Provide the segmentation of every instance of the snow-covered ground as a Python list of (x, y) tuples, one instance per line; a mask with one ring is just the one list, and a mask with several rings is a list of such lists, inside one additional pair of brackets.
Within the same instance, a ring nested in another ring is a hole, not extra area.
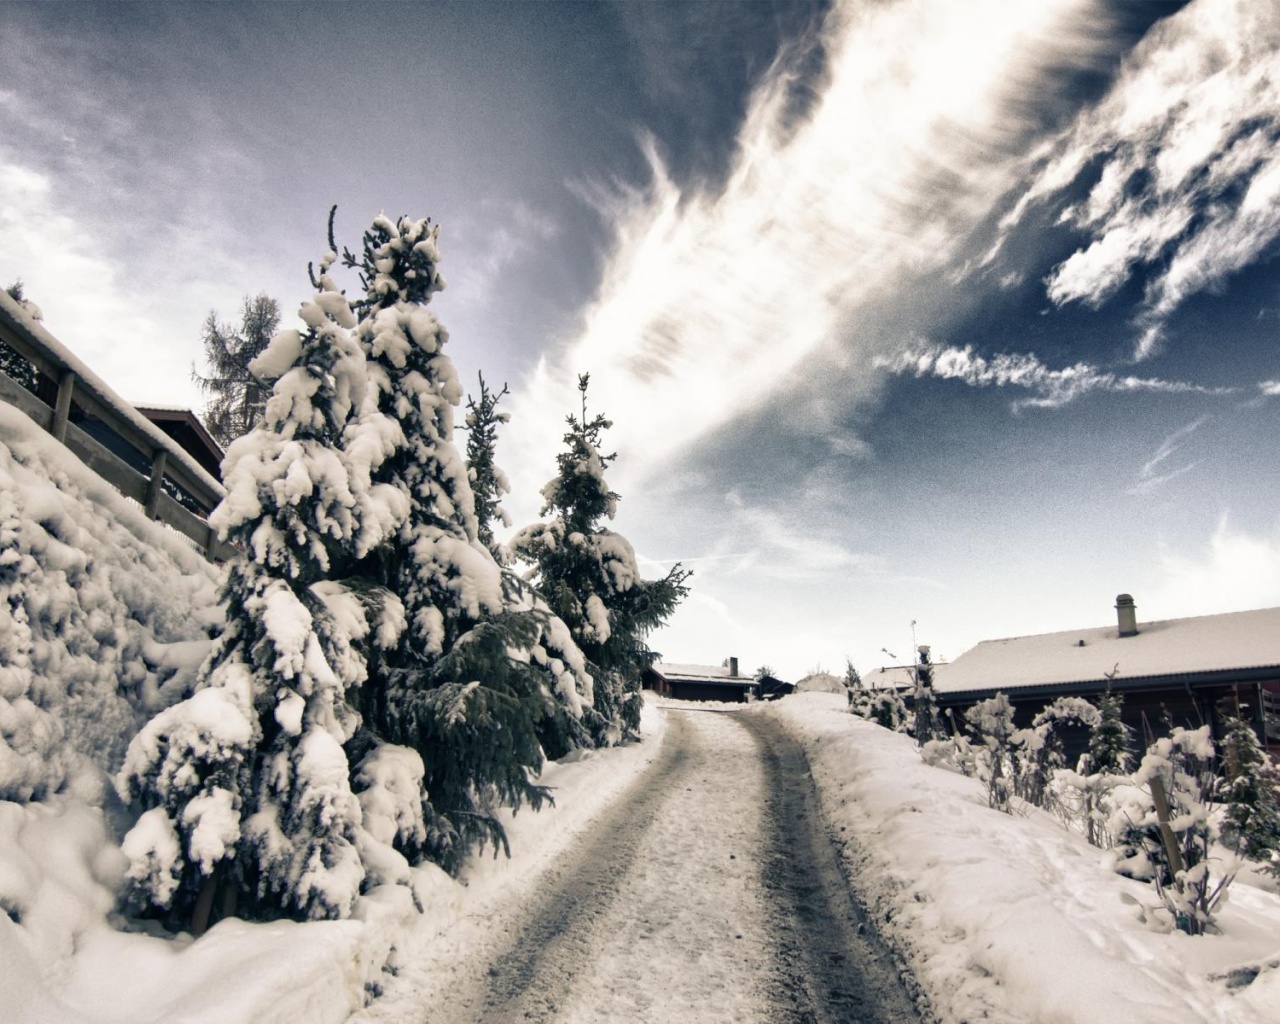
[(1066, 831), (1055, 818), (1037, 810), (1009, 815), (990, 809), (978, 781), (924, 764), (910, 739), (848, 715), (841, 696), (797, 693), (761, 711), (778, 715), (804, 743), (830, 828), (847, 840), (845, 855), (855, 881), (882, 934), (900, 950), (942, 1021), (992, 1020), (1061, 1024), (1280, 1021), (1280, 897), (1256, 877), (1238, 879), (1218, 920), (1222, 934), (1192, 937), (1168, 929), (1150, 909), (1158, 902), (1149, 886), (1116, 875), (1108, 866), (1108, 855)]
[(112, 891), (123, 871), (122, 857), (106, 835), (101, 812), (71, 798), (27, 807), (0, 802), (0, 892), (23, 891), (35, 912), (17, 921), (0, 914), (0, 1022), (7, 1024), (202, 1024), (336, 1024), (361, 1008), (391, 975), (383, 968), (462, 945), (464, 957), (475, 940), (476, 908), (509, 906), (526, 899), (539, 874), (567, 850), (580, 830), (634, 779), (660, 748), (663, 721), (655, 708), (647, 708), (641, 725), (645, 743), (588, 754), (573, 762), (548, 765), (541, 780), (554, 788), (556, 807), (504, 817), (513, 851), (512, 860), (481, 855), (456, 882), (433, 866), (415, 870), (415, 887), (425, 911), (414, 911), (405, 886), (385, 886), (361, 899), (356, 920), (310, 923), (221, 921), (197, 941), (118, 931), (110, 918)]

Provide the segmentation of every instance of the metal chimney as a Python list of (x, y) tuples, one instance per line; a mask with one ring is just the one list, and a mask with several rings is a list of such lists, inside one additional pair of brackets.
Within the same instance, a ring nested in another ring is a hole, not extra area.
[(739, 674), (739, 667), (738, 658), (732, 656), (728, 658), (729, 668), (729, 675), (733, 678), (737, 678)]
[(1125, 637), (1137, 635), (1139, 631), (1137, 626), (1135, 601), (1130, 594), (1119, 594), (1116, 599), (1116, 608), (1118, 620), (1119, 637)]

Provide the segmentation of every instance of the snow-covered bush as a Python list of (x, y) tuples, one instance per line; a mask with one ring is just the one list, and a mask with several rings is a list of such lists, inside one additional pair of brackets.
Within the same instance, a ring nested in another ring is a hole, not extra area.
[(1130, 746), (1130, 729), (1121, 719), (1122, 697), (1108, 690), (1099, 702), (1096, 721), (1090, 725), (1088, 752), (1081, 757), (1075, 771), (1063, 766), (1054, 772), (1051, 786), (1055, 807), (1070, 826), (1078, 828), (1092, 845), (1106, 849), (1112, 848), (1115, 840), (1110, 826), (1115, 812), (1114, 790), (1128, 784), (1132, 761)]
[(603, 416), (587, 417), (586, 396), (589, 378), (584, 374), (578, 380), (583, 403), (581, 417), (567, 416), (566, 449), (557, 457), (558, 473), (543, 489), (543, 514), (552, 518), (521, 529), (512, 540), (512, 553), (532, 565), (531, 582), (550, 610), (567, 625), (571, 636), (586, 658), (594, 683), (594, 740), (600, 745), (638, 736), (641, 670), (658, 656), (647, 647), (645, 637), (668, 618), (687, 592), (688, 571), (676, 564), (663, 579), (643, 580), (632, 547), (624, 537), (601, 526), (601, 519), (614, 517), (619, 495), (609, 489), (603, 474), (615, 456), (601, 452), (602, 434), (612, 424)]
[(977, 751), (975, 758), (978, 776), (987, 788), (989, 806), (1010, 813), (1016, 772), (1012, 742), (1015, 732), (1013, 707), (1004, 693), (998, 693), (993, 697), (977, 703), (964, 713)]
[(1053, 781), (1055, 774), (1066, 767), (1063, 730), (1094, 730), (1101, 724), (1101, 716), (1097, 708), (1081, 697), (1061, 697), (1048, 705), (1033, 719), (1031, 728), (1020, 730), (1013, 736), (1014, 756), (1016, 765), (1015, 794), (1035, 806), (1053, 809), (1056, 802)]
[(1192, 731), (1179, 727), (1152, 743), (1133, 777), (1134, 787), (1116, 791), (1121, 801), (1113, 831), (1119, 835), (1125, 858), (1117, 868), (1136, 877), (1149, 877), (1179, 930), (1200, 935), (1208, 928), (1240, 865), (1235, 856), (1215, 869), (1212, 846), (1220, 836), (1214, 796), (1218, 784), (1214, 774), (1215, 747), (1207, 725)]
[(164, 528), (153, 523), (16, 409), (0, 405), (0, 702), (0, 799), (27, 802), (70, 790), (94, 803), (101, 796), (103, 780), (120, 766), (128, 742), (145, 717), (191, 692), (196, 668), (209, 647), (208, 632), (219, 624), (215, 570)]
[(894, 732), (906, 732), (909, 726), (905, 701), (895, 688), (871, 689), (866, 687), (852, 662), (848, 660), (844, 681), (849, 711), (856, 716), (875, 723)]

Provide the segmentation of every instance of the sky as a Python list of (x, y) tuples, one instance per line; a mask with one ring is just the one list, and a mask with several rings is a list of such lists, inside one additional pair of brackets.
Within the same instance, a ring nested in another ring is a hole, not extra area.
[(885, 0), (842, 3), (626, 3), (182, 4), (7, 4), (0, 6), (0, 283), (21, 279), (54, 334), (130, 401), (203, 407), (191, 375), (209, 311), (234, 322), (243, 296), (269, 293), (291, 311), (309, 296), (306, 264), (321, 255), (331, 205), (339, 242), (353, 246), (378, 212), (439, 222), (447, 288), (435, 301), (462, 379), (510, 387), (498, 458), (513, 483), (506, 505), (517, 526), (535, 521), (581, 373), (590, 372), (589, 408), (612, 419), (610, 485), (623, 496), (615, 523), (654, 577), (678, 560), (693, 571), (689, 598), (650, 643), (672, 662), (772, 667), (782, 677), (908, 662), (917, 643), (946, 661), (983, 639), (1108, 624), (1117, 593), (1134, 595), (1140, 621), (1280, 605), (1280, 279), (1280, 7), (1241, 0), (1148, 3), (1093, 0)]

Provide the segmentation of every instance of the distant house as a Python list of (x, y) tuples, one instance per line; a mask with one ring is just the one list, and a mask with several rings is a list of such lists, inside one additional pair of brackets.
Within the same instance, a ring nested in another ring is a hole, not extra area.
[(1016, 724), (1024, 727), (1047, 704), (1061, 696), (1080, 696), (1096, 701), (1109, 687), (1124, 698), (1123, 720), (1134, 728), (1137, 741), (1162, 733), (1161, 720), (1166, 711), (1175, 725), (1193, 728), (1209, 723), (1217, 737), (1222, 734), (1222, 717), (1240, 708), (1272, 746), (1280, 744), (1280, 733), (1263, 715), (1280, 699), (1280, 608), (1138, 623), (1133, 597), (1123, 593), (1116, 601), (1117, 621), (1111, 625), (1030, 636), (984, 641), (951, 662), (934, 668), (937, 705), (958, 720), (965, 709), (1002, 691), (1016, 707)]
[(756, 697), (772, 697), (790, 691), (790, 685), (769, 675), (758, 678), (739, 675), (737, 658), (730, 657), (724, 666), (656, 663), (642, 671), (642, 687), (658, 694), (680, 700), (740, 703)]
[(184, 407), (152, 406), (136, 406), (137, 411), (174, 440), (189, 454), (215, 479), (221, 480), (221, 464), (225, 453), (222, 447), (191, 409)]

